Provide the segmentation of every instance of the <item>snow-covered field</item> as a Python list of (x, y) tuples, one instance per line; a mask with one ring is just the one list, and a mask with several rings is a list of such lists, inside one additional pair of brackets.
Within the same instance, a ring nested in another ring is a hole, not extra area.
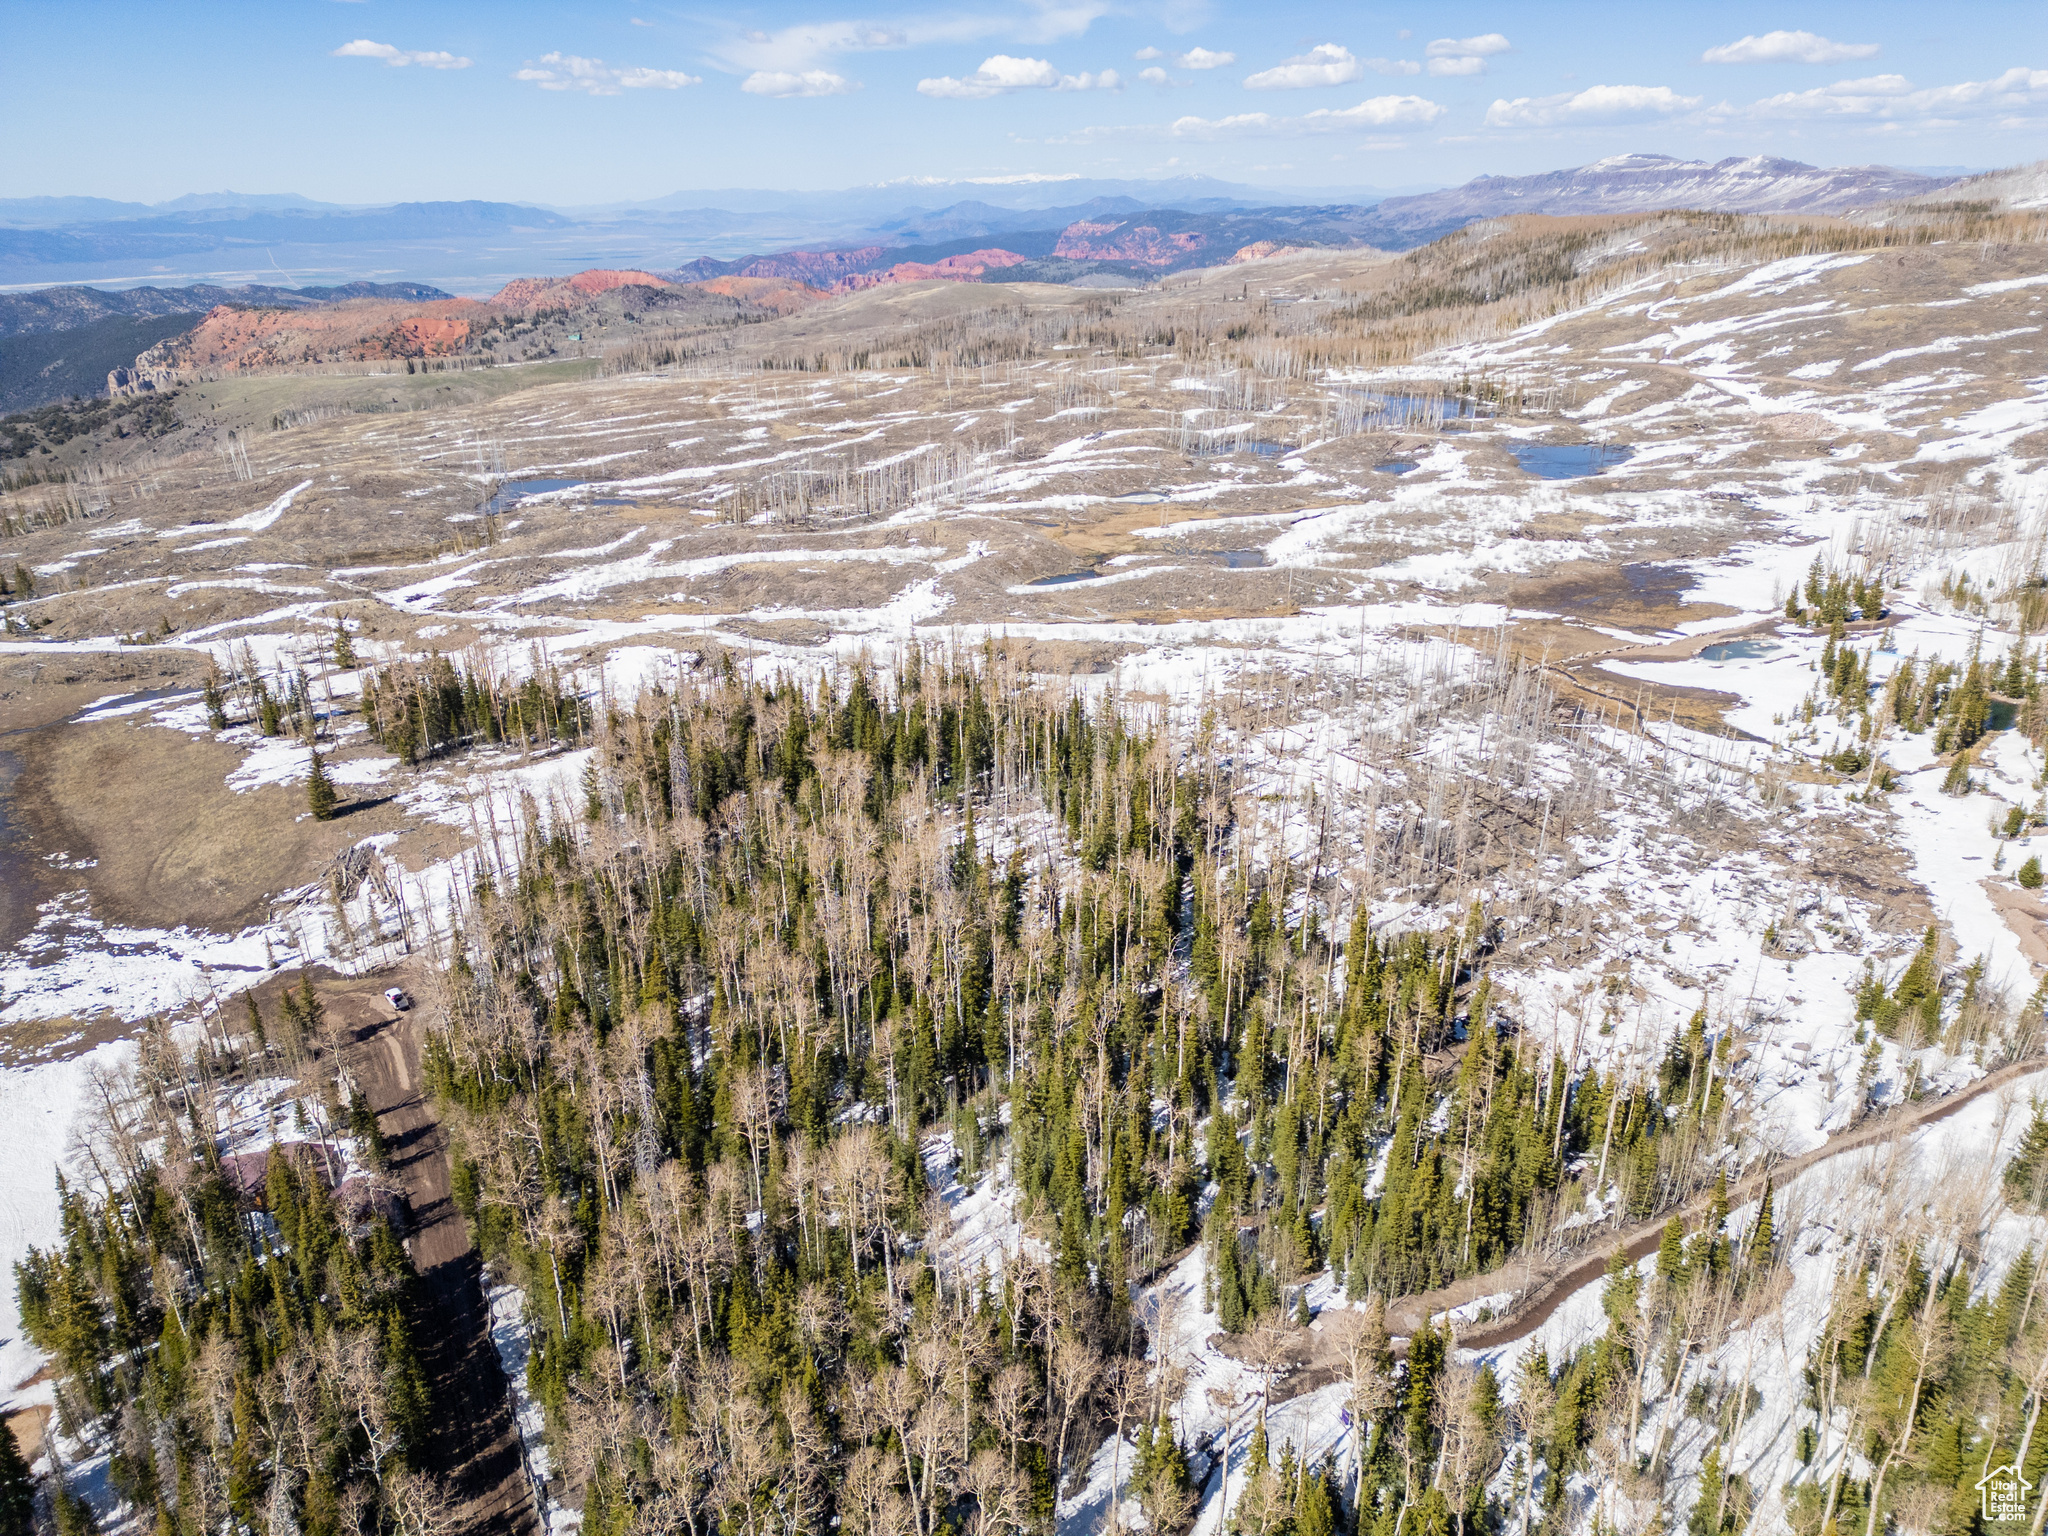
[[(1816, 559), (1885, 577), (1889, 623), (1851, 636), (1879, 688), (1901, 660), (1995, 658), (2020, 641), (2011, 604), (1981, 610), (1941, 595), (1959, 574), (1996, 591), (2037, 570), (2048, 535), (2048, 384), (2033, 354), (2048, 290), (2031, 274), (1949, 284), (1935, 334), (1890, 346), (1868, 316), (1931, 302), (1875, 293), (1866, 256), (1829, 254), (1644, 284), (1410, 368), (1327, 380), (1377, 390), (1462, 376), (1550, 377), (1576, 400), (1553, 418), (1434, 434), (1395, 476), (1308, 434), (1269, 459), (1179, 457), (1159, 430), (1084, 431), (1045, 368), (1018, 369), (968, 402), (887, 404), (894, 381), (632, 383), (648, 410), (529, 402), (498, 423), (516, 477), (580, 468), (609, 477), (521, 503), (494, 547), (287, 573), (243, 546), (301, 528), (347, 467), (316, 466), (238, 517), (157, 530), (154, 539), (218, 533), (180, 552), (235, 551), (197, 592), (246, 606), (177, 640), (301, 664), (338, 618), (376, 615), (369, 661), (442, 642), (481, 649), (517, 678), (546, 650), (591, 698), (624, 700), (723, 654), (768, 671), (887, 664), (911, 644), (1069, 646), (1102, 657), (1074, 686), (1145, 702), (1191, 730), (1218, 702), (1286, 685), (1293, 704), (1235, 727), (1251, 803), (1286, 848), (1318, 846), (1317, 802), (1347, 806), (1331, 863), (1369, 861), (1380, 816), (1428, 767), (1483, 755), (1483, 727), (1425, 707), (1534, 634), (1611, 652), (1577, 673), (1619, 700), (1639, 686), (1726, 694), (1724, 735), (1647, 715), (1639, 732), (1612, 717), (1585, 729), (1615, 780), (1600, 826), (1432, 909), (1392, 889), (1377, 899), (1382, 924), (1437, 925), (1474, 896), (1505, 904), (1535, 885), (1603, 915), (1587, 951), (1501, 962), (1495, 981), (1525, 1035), (1583, 1070), (1643, 1077), (1696, 1008), (1746, 1049), (1733, 1083), (1751, 1155), (1801, 1153), (1845, 1127), (1860, 1109), (1854, 990), (1867, 958), (1894, 972), (1920, 938), (1898, 903), (1815, 870), (1822, 840), (1843, 841), (1899, 880), (2015, 1007), (2040, 984), (2041, 924), (2010, 920), (2013, 871), (2046, 837), (2008, 844), (1992, 827), (2012, 807), (2039, 810), (2048, 763), (2016, 733), (1997, 733), (1975, 759), (1976, 793), (1947, 796), (1929, 740), (1890, 729), (1876, 739), (1900, 785), (1881, 797), (1818, 769), (1854, 732), (1806, 709), (1827, 635), (1784, 621), (1783, 608)], [(284, 893), (272, 921), (235, 935), (107, 924), (80, 890), (48, 903), (32, 935), (0, 958), (0, 1027), (142, 1016), (198, 1005), (294, 964), (373, 965), (392, 955), (399, 917), (360, 893), (341, 924), (318, 887)], [(392, 875), (416, 921), (444, 925), (473, 864), (514, 859), (521, 797), (571, 804), (589, 754), (489, 755), (412, 770), (343, 727), (333, 777), (462, 836), (469, 850)], [(1764, 1393), (1736, 1451), (1754, 1487), (1775, 1490), (1790, 1472), (1783, 1422), (1862, 1188), (1884, 1151), (1826, 1162), (1779, 1193), (1797, 1257), (1780, 1312), (1720, 1341), (1709, 1364)], [(865, 442), (876, 467), (998, 427), (1044, 438), (1028, 461), (984, 445), (908, 505), (860, 522), (730, 518), (741, 471), (814, 467)], [(121, 1043), (79, 1051), (61, 1041), (0, 1075), (9, 1157), (0, 1185), (0, 1265), (55, 1233), (53, 1182), (91, 1066), (119, 1062)], [(1212, 1346), (1198, 1249), (1140, 1299), (1191, 1376), (1175, 1417), (1189, 1443), (1221, 1451), (1217, 1395), (1247, 1388), (1245, 1368)], [(925, 1158), (952, 1220), (944, 1260), (978, 1273), (1025, 1241), (1002, 1164), (961, 1181), (950, 1141), (934, 1138)], [(1915, 1137), (1890, 1175), (1901, 1188), (1937, 1184), (2010, 1144), (2020, 1090), (2006, 1090)], [(1973, 1050), (1885, 1045), (1874, 1076), (1877, 1100), (1963, 1085), (1986, 1070)], [(1537, 481), (1511, 467), (1507, 445), (1584, 437), (1634, 447), (1634, 457), (1593, 477)], [(439, 430), (402, 420), (373, 428), (379, 451), (440, 486), (483, 478)], [(1337, 1387), (1289, 1399), (1270, 1432), (1313, 1458), (1345, 1450)], [(1572, 1296), (1539, 1331), (1489, 1355), (1506, 1382), (1521, 1351), (1541, 1345), (1556, 1359), (1605, 1324), (1596, 1287)], [(301, 781), (308, 750), (238, 727), (231, 790)], [(1105, 1444), (1083, 1489), (1060, 1505), (1063, 1531), (1095, 1530), (1134, 1453)], [(525, 1395), (518, 1293), (493, 1292), (493, 1328), (533, 1448), (538, 1411)], [(11, 1292), (0, 1304), (0, 1388), (17, 1392), (39, 1362), (19, 1337)], [(201, 706), (184, 697), (131, 708), (132, 728), (208, 734)], [(1612, 571), (1651, 563), (1681, 600), (1628, 607)], [(112, 635), (0, 643), (0, 655), (105, 652)], [(1405, 765), (1370, 760), (1365, 738), (1419, 720)], [(1590, 600), (1528, 596), (1591, 567), (1610, 579)], [(1571, 758), (1551, 743), (1526, 766), (1565, 794)], [(1210, 1466), (1197, 1532), (1221, 1530), (1223, 1473)], [(1170, 391), (1156, 357), (1115, 383)], [(345, 705), (360, 679), (329, 667), (320, 680)], [(1704, 1446), (1678, 1430), (1679, 1467), (1694, 1470)], [(1345, 1305), (1327, 1279), (1310, 1285), (1312, 1307)], [(2002, 1245), (2048, 1236), (2001, 1224)]]

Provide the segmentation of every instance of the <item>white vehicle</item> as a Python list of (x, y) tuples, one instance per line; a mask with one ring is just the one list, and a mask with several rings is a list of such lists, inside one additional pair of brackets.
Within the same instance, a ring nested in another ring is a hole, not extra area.
[(409, 1010), (412, 1005), (410, 997), (401, 989), (397, 987), (387, 988), (384, 994), (387, 1001), (395, 1010), (404, 1011)]

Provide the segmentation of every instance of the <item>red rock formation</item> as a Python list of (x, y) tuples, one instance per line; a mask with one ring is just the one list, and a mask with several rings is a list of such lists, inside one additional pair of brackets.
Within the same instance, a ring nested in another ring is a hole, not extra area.
[(587, 298), (625, 286), (669, 287), (673, 285), (646, 272), (635, 270), (590, 269), (564, 278), (540, 278), (518, 279), (506, 285), (488, 302), (506, 308), (526, 308), (548, 300)]
[(137, 359), (137, 371), (189, 370), (201, 368), (254, 369), (321, 361), (432, 357), (458, 352), (468, 344), (471, 323), (487, 312), (474, 300), (457, 299), (408, 305), (376, 300), (289, 309), (248, 309), (223, 305), (209, 312), (191, 332), (159, 344)]
[(901, 262), (881, 271), (848, 274), (833, 285), (834, 292), (849, 292), (881, 285), (930, 280), (980, 282), (988, 272), (1022, 264), (1030, 258), (999, 248), (987, 248), (943, 258), (935, 263)]
[(1052, 253), (1057, 257), (1084, 260), (1108, 260), (1163, 267), (1172, 265), (1206, 246), (1206, 237), (1200, 231), (1163, 232), (1155, 226), (1079, 221), (1065, 228)]
[(744, 264), (735, 275), (746, 277), (772, 277), (793, 279), (818, 287), (828, 287), (839, 279), (871, 267), (888, 252), (888, 247), (877, 245), (853, 249), (821, 251), (795, 251), (755, 258)]
[(1269, 240), (1265, 240), (1246, 245), (1235, 252), (1225, 264), (1230, 265), (1304, 253), (1312, 247), (1289, 245)]
[(790, 278), (733, 275), (711, 279), (690, 286), (704, 292), (737, 299), (780, 314), (793, 313), (825, 297), (825, 292), (804, 282)]

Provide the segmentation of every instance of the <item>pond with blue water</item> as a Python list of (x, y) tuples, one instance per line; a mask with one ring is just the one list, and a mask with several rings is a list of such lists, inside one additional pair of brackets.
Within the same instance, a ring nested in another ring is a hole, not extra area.
[(1710, 662), (1719, 662), (1756, 659), (1776, 652), (1782, 648), (1773, 641), (1757, 638), (1749, 638), (1712, 644), (1705, 647), (1698, 653), (1701, 659)]
[(1634, 451), (1624, 445), (1597, 443), (1570, 444), (1531, 442), (1510, 442), (1503, 445), (1523, 471), (1544, 479), (1567, 479), (1595, 475), (1627, 461)]
[[(591, 483), (586, 480), (537, 478), (527, 480), (509, 481), (502, 484), (483, 509), (487, 515), (501, 513), (522, 501), (550, 493), (573, 489)], [(627, 499), (609, 498), (592, 501), (591, 505), (602, 507), (629, 506), (635, 504)]]

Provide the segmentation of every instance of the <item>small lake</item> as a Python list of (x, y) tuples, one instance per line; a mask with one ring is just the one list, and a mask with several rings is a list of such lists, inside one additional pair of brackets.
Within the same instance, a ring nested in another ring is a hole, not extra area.
[(1038, 578), (1025, 584), (1031, 587), (1049, 587), (1063, 585), (1097, 578), (1099, 573), (1092, 570), (1083, 570)]
[(1543, 479), (1570, 479), (1598, 474), (1631, 458), (1633, 450), (1623, 445), (1598, 443), (1570, 444), (1511, 442), (1503, 445), (1524, 471)]
[[(579, 479), (549, 479), (544, 478), (504, 482), (483, 509), (488, 514), (500, 513), (520, 501), (541, 495), (575, 488), (591, 482)], [(625, 505), (630, 503), (616, 501), (601, 501), (597, 505)]]
[(1224, 550), (1217, 554), (1225, 568), (1234, 569), (1250, 569), (1266, 567), (1267, 561), (1264, 552), (1257, 549)]
[(1394, 424), (1439, 418), (1446, 424), (1478, 420), (1492, 413), (1483, 409), (1479, 402), (1465, 396), (1390, 395), (1384, 397), (1385, 407), (1383, 414)]
[(1372, 469), (1376, 472), (1399, 476), (1407, 474), (1419, 468), (1419, 462), (1412, 460), (1392, 459), (1373, 464)]
[(1705, 647), (1698, 653), (1701, 659), (1711, 662), (1757, 659), (1776, 652), (1782, 648), (1774, 642), (1757, 637), (1711, 644)]
[(1189, 451), (1195, 456), (1221, 456), (1238, 453), (1248, 453), (1261, 458), (1274, 458), (1298, 451), (1294, 445), (1263, 439), (1233, 439), (1220, 436), (1206, 439)]

